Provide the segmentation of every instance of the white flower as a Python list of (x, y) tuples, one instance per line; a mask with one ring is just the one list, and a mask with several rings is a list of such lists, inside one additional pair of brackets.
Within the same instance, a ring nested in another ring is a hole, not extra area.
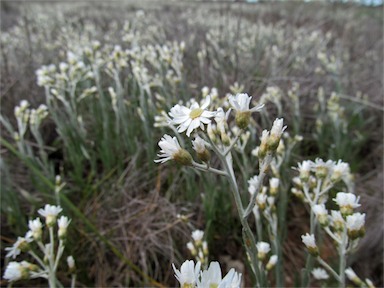
[(190, 251), (193, 256), (195, 256), (197, 253), (196, 249), (195, 248), (195, 247), (192, 242), (188, 242), (186, 245), (189, 251)]
[(252, 195), (256, 192), (256, 189), (259, 185), (259, 180), (257, 175), (254, 176), (248, 180), (249, 187), (248, 188), (249, 193)]
[(58, 235), (60, 239), (66, 235), (67, 228), (71, 221), (71, 220), (67, 219), (69, 218), (65, 216), (61, 216), (58, 221), (58, 228), (59, 226)]
[(340, 208), (340, 212), (344, 215), (353, 213), (353, 209), (358, 207), (360, 206), (359, 201), (360, 197), (356, 197), (356, 195), (351, 193), (339, 192), (336, 194), (336, 198), (333, 199), (337, 204)]
[(324, 269), (320, 268), (317, 268), (313, 269), (311, 273), (312, 273), (313, 277), (318, 280), (325, 280), (329, 278), (329, 275), (328, 274)]
[(175, 159), (180, 153), (183, 150), (178, 142), (177, 138), (176, 137), (172, 137), (169, 135), (165, 134), (159, 142), (158, 144), (159, 146), (162, 150), (160, 150), (160, 154), (156, 155), (161, 158), (157, 160), (154, 160), (154, 162), (159, 163), (164, 163), (169, 160)]
[(318, 205), (314, 205), (312, 208), (313, 211), (316, 216), (319, 217), (323, 216), (328, 215), (328, 213), (327, 209), (326, 209), (324, 204), (316, 204)]
[(309, 160), (306, 160), (301, 163), (298, 163), (298, 169), (300, 174), (300, 178), (301, 180), (306, 182), (309, 178), (310, 174), (310, 172), (313, 166), (313, 162)]
[(274, 122), (272, 128), (270, 132), (270, 136), (273, 137), (277, 137), (280, 141), (281, 136), (286, 128), (288, 127), (286, 126), (283, 127), (283, 118), (276, 118)]
[(364, 226), (365, 222), (365, 213), (363, 214), (359, 213), (355, 213), (346, 217), (346, 225), (348, 230), (353, 231), (357, 231), (361, 230)]
[(192, 237), (195, 242), (199, 242), (202, 241), (204, 234), (204, 232), (200, 230), (196, 230), (192, 232)]
[(266, 254), (268, 254), (271, 249), (270, 246), (270, 244), (266, 242), (261, 241), (256, 244), (256, 245), (258, 253), (258, 257), (261, 261), (262, 260), (265, 258)]
[(192, 140), (193, 149), (198, 153), (204, 153), (206, 149), (206, 141), (204, 141), (201, 137), (197, 136), (193, 142)]
[(242, 274), (235, 271), (234, 268), (231, 268), (229, 272), (227, 274), (222, 280), (218, 287), (219, 288), (239, 288), (241, 284), (241, 278)]
[(317, 174), (315, 175), (321, 178), (325, 178), (333, 169), (334, 164), (336, 164), (331, 160), (327, 160), (325, 163), (322, 159), (318, 158), (317, 158), (313, 164), (312, 166), (312, 170)]
[(236, 96), (231, 95), (229, 98), (229, 102), (234, 109), (239, 112), (254, 112), (259, 111), (263, 108), (264, 104), (259, 105), (254, 107), (251, 109), (249, 107), (251, 102), (252, 96), (248, 96), (248, 94), (244, 93), (239, 93), (241, 94), (236, 94)]
[(276, 264), (278, 259), (278, 256), (276, 255), (272, 255), (269, 259), (269, 260), (266, 266), (267, 270), (271, 270)]
[(70, 271), (73, 271), (75, 268), (75, 261), (72, 255), (70, 256), (68, 256), (67, 259), (67, 264)]
[(277, 178), (274, 177), (269, 180), (270, 188), (273, 189), (277, 189), (279, 186), (279, 181), (281, 181)]
[(267, 194), (263, 193), (258, 193), (256, 197), (256, 202), (261, 210), (263, 210), (265, 208), (266, 202), (268, 197)]
[(172, 118), (171, 123), (174, 124), (179, 125), (176, 130), (181, 133), (185, 131), (188, 138), (193, 130), (199, 127), (204, 131), (204, 124), (208, 124), (212, 122), (209, 118), (215, 117), (215, 112), (204, 110), (209, 106), (210, 102), (210, 97), (207, 97), (205, 102), (201, 106), (197, 102), (193, 102), (190, 108), (183, 106), (178, 104), (173, 107), (169, 113)]
[(7, 259), (9, 257), (12, 257), (14, 260), (23, 250), (27, 249), (28, 245), (28, 243), (32, 242), (32, 238), (29, 237), (33, 236), (29, 233), (27, 233), (26, 237), (18, 237), (17, 241), (14, 243), (12, 247), (6, 247), (5, 250), (8, 251), (9, 251), (6, 255)]
[(197, 287), (201, 288), (206, 287), (218, 287), (220, 284), (222, 280), (222, 275), (220, 265), (218, 262), (215, 261), (210, 263), (208, 270), (201, 272), (201, 279), (197, 281)]
[(355, 280), (360, 278), (356, 275), (356, 274), (351, 267), (350, 267), (346, 269), (345, 272), (346, 275), (348, 279), (354, 282), (357, 281)]
[(359, 201), (360, 197), (356, 197), (356, 195), (351, 193), (339, 192), (338, 192), (336, 196), (337, 197), (333, 199), (340, 207), (349, 206), (353, 207), (351, 208), (356, 208), (360, 206)]
[(46, 218), (46, 223), (48, 226), (52, 226), (56, 220), (57, 215), (62, 211), (62, 208), (59, 206), (57, 206), (46, 204), (44, 208), (45, 209), (39, 209), (38, 212), (40, 215)]
[(39, 217), (34, 220), (29, 220), (28, 226), (30, 230), (31, 234), (35, 240), (40, 239), (42, 234), (42, 224)]
[(342, 162), (340, 159), (338, 162), (334, 164), (333, 169), (332, 177), (330, 178), (334, 181), (337, 181), (341, 179), (346, 178), (350, 175), (350, 168), (348, 163)]
[(259, 252), (268, 253), (270, 250), (270, 244), (266, 242), (261, 241), (256, 244), (257, 248), (257, 249)]
[(217, 128), (220, 132), (221, 133), (225, 133), (225, 129), (227, 126), (227, 122), (231, 109), (230, 109), (225, 113), (223, 109), (220, 107), (219, 107), (216, 112), (215, 118), (214, 119), (217, 124)]
[(315, 238), (313, 234), (306, 233), (306, 235), (302, 235), (301, 238), (302, 238), (302, 242), (305, 244), (307, 248), (314, 248), (316, 247), (317, 249), (316, 241), (315, 243)]
[(25, 270), (25, 268), (20, 264), (22, 263), (12, 261), (12, 262), (9, 263), (5, 270), (3, 278), (11, 282), (13, 282), (19, 280), (23, 278), (23, 273)]
[(181, 266), (180, 271), (176, 268), (174, 264), (172, 264), (172, 266), (175, 272), (175, 276), (176, 278), (179, 282), (181, 287), (184, 287), (184, 285), (190, 285), (190, 287), (194, 287), (195, 284), (199, 274), (200, 270), (201, 263), (199, 262), (195, 265), (193, 260), (186, 260)]

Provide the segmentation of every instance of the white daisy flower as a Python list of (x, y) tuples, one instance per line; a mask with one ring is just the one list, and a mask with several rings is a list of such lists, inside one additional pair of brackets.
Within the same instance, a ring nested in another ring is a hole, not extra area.
[(287, 126), (283, 126), (283, 118), (276, 118), (274, 122), (272, 128), (270, 132), (270, 137), (276, 137), (280, 141), (281, 136), (286, 128), (287, 128)]
[(39, 209), (38, 212), (40, 215), (46, 218), (46, 222), (47, 226), (53, 226), (56, 221), (56, 218), (58, 214), (62, 211), (62, 208), (59, 206), (57, 206), (46, 204), (44, 208), (45, 209)]
[(312, 207), (312, 210), (316, 216), (320, 224), (324, 226), (328, 225), (328, 213), (327, 209), (326, 209), (324, 204), (317, 204)]
[(318, 256), (319, 251), (315, 241), (315, 238), (313, 234), (310, 234), (306, 233), (306, 235), (301, 235), (302, 241), (305, 245), (306, 246), (309, 253), (314, 256)]
[(204, 153), (206, 149), (206, 141), (204, 141), (201, 137), (197, 136), (192, 142), (193, 148), (197, 153)]
[(266, 266), (267, 271), (268, 270), (270, 270), (276, 265), (278, 258), (278, 256), (276, 255), (272, 255), (269, 260)]
[(338, 160), (338, 162), (334, 164), (333, 169), (331, 180), (336, 182), (337, 181), (341, 179), (346, 179), (349, 177), (350, 173), (350, 167), (348, 163), (343, 162), (340, 160)]
[(70, 272), (74, 272), (75, 268), (75, 261), (72, 255), (68, 256), (66, 260), (67, 260), (67, 264)]
[(33, 237), (33, 238), (37, 240), (41, 238), (42, 232), (42, 224), (39, 217), (34, 220), (29, 220), (28, 226), (29, 228), (31, 233), (30, 233)]
[(346, 217), (346, 226), (349, 231), (358, 231), (362, 229), (364, 227), (365, 223), (365, 213), (355, 213)]
[(193, 102), (189, 108), (178, 104), (173, 107), (169, 113), (172, 119), (170, 123), (178, 125), (177, 130), (180, 133), (186, 131), (186, 135), (189, 137), (193, 130), (199, 127), (204, 131), (204, 124), (208, 124), (211, 123), (210, 118), (214, 117), (216, 113), (206, 110), (210, 103), (210, 97), (208, 96), (205, 101), (201, 106), (197, 102)]
[(220, 265), (218, 262), (215, 261), (210, 263), (208, 270), (201, 272), (201, 279), (197, 281), (197, 287), (202, 287), (200, 288), (207, 287), (218, 287), (220, 284), (222, 280), (222, 275)]
[(199, 242), (202, 241), (204, 234), (204, 232), (200, 230), (196, 230), (192, 232), (192, 237), (195, 242)]
[(248, 96), (248, 94), (244, 93), (238, 93), (240, 94), (236, 94), (236, 96), (231, 95), (229, 98), (229, 102), (234, 109), (239, 112), (254, 112), (259, 111), (263, 108), (264, 104), (259, 105), (254, 107), (251, 110), (249, 107), (251, 102), (252, 96)]
[(176, 268), (174, 264), (172, 264), (172, 266), (175, 272), (175, 276), (178, 281), (179, 281), (180, 285), (180, 287), (194, 287), (198, 278), (200, 270), (201, 263), (199, 262), (195, 265), (193, 260), (186, 260), (181, 266), (180, 271)]
[(241, 279), (242, 275), (241, 273), (237, 273), (234, 268), (231, 268), (229, 272), (227, 274), (222, 280), (218, 287), (219, 288), (240, 288), (241, 284)]
[(156, 155), (161, 158), (153, 161), (159, 163), (164, 163), (169, 160), (174, 160), (184, 165), (188, 165), (192, 162), (192, 158), (191, 156), (186, 150), (182, 149), (176, 137), (172, 137), (169, 135), (165, 134), (159, 142), (158, 144), (159, 146), (162, 150), (160, 150), (160, 154)]
[(252, 195), (256, 192), (256, 189), (259, 184), (259, 180), (257, 175), (254, 176), (248, 180), (249, 187), (248, 188), (249, 193)]
[(352, 214), (353, 213), (353, 209), (358, 207), (362, 205), (358, 204), (360, 197), (356, 197), (356, 195), (351, 193), (339, 192), (336, 194), (336, 198), (333, 199), (337, 204), (340, 208), (340, 212), (344, 215)]
[(58, 220), (58, 225), (59, 229), (58, 230), (58, 234), (59, 238), (61, 238), (65, 237), (67, 230), (68, 225), (70, 224), (71, 220), (69, 220), (69, 218), (65, 216), (61, 216)]
[(324, 269), (320, 268), (317, 268), (313, 269), (311, 273), (312, 273), (313, 277), (318, 280), (325, 280), (329, 278), (329, 275), (328, 274)]
[(263, 260), (269, 252), (271, 250), (270, 245), (270, 244), (266, 242), (261, 241), (256, 244), (256, 245), (258, 253), (258, 258), (261, 260)]
[(9, 263), (5, 270), (3, 278), (11, 282), (13, 282), (22, 279), (26, 272), (28, 276), (28, 273), (24, 267), (18, 262), (13, 261)]
[(11, 257), (14, 259), (22, 252), (20, 251), (24, 251), (29, 248), (28, 247), (29, 243), (32, 242), (31, 233), (27, 233), (26, 237), (18, 237), (17, 241), (14, 243), (12, 247), (6, 247), (5, 250), (8, 251), (9, 251), (6, 255), (7, 258)]

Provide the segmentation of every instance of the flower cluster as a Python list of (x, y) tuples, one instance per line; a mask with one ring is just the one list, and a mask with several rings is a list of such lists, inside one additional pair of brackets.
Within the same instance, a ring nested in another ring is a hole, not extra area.
[(208, 269), (201, 271), (200, 269), (201, 265), (198, 261), (195, 266), (194, 260), (186, 260), (181, 266), (179, 271), (174, 264), (172, 265), (174, 270), (176, 279), (180, 282), (180, 287), (203, 288), (209, 287), (232, 288), (232, 287), (237, 288), (241, 287), (241, 273), (236, 272), (233, 268), (223, 277), (222, 276), (221, 268), (219, 262), (210, 262)]
[[(56, 275), (59, 261), (63, 254), (65, 247), (65, 242), (67, 235), (67, 228), (71, 221), (65, 216), (61, 216), (58, 220), (57, 218), (63, 209), (59, 206), (46, 204), (44, 208), (37, 211), (45, 220), (45, 227), (39, 217), (28, 222), (29, 230), (24, 237), (19, 237), (12, 247), (5, 248), (7, 252), (6, 257), (14, 259), (22, 253), (29, 254), (36, 262), (35, 264), (25, 261), (20, 262), (12, 261), (7, 265), (3, 278), (11, 282), (25, 279), (42, 278), (48, 279), (50, 287), (55, 287), (57, 282)], [(75, 269), (75, 263), (73, 257), (69, 256), (67, 260), (70, 274), (74, 277)], [(57, 230), (58, 246), (55, 245), (54, 229), (57, 225)], [(49, 242), (44, 244), (44, 237), (46, 231), (49, 235)]]
[(187, 247), (188, 249), (195, 258), (198, 263), (199, 261), (204, 268), (208, 263), (208, 254), (209, 254), (207, 241), (203, 240), (204, 234), (204, 232), (200, 230), (196, 230), (192, 232), (192, 241), (187, 243)]

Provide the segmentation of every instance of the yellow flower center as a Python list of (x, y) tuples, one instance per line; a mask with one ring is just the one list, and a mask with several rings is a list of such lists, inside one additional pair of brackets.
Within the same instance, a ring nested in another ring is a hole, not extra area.
[(200, 116), (204, 111), (204, 110), (200, 108), (195, 108), (197, 109), (193, 109), (190, 113), (189, 115), (191, 119), (194, 119)]

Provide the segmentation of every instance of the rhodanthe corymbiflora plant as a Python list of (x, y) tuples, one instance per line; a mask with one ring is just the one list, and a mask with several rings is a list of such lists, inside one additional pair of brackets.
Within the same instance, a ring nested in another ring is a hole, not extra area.
[[(248, 180), (250, 197), (244, 206), (245, 198), (235, 173), (233, 157), (235, 153), (244, 153), (244, 147), (249, 141), (249, 130), (254, 131), (250, 126), (255, 123), (251, 113), (260, 112), (264, 105), (260, 103), (252, 103), (252, 97), (244, 93), (229, 95), (224, 99), (219, 99), (207, 93), (203, 93), (204, 98), (201, 103), (193, 99), (186, 103), (179, 103), (172, 107), (168, 115), (164, 114), (162, 118), (164, 122), (161, 126), (168, 126), (175, 132), (175, 136), (165, 134), (159, 142), (160, 152), (155, 162), (162, 163), (173, 161), (181, 165), (226, 177), (229, 183), (242, 227), (243, 241), (248, 261), (255, 278), (255, 287), (283, 286), (284, 280), (276, 268), (275, 280), (270, 272), (281, 261), (283, 241), (278, 232), (282, 224), (275, 205), (279, 201), (281, 186), (279, 176), (279, 171), (284, 153), (289, 151), (284, 144), (289, 136), (282, 137), (287, 127), (283, 125), (283, 119), (276, 119), (270, 130), (265, 129), (260, 133), (259, 142), (251, 153), (258, 158), (258, 173)], [(368, 278), (365, 282), (352, 275), (351, 268), (347, 268), (347, 257), (357, 246), (359, 240), (364, 234), (365, 214), (353, 211), (360, 206), (359, 199), (354, 193), (353, 177), (348, 164), (341, 161), (336, 162), (318, 159), (314, 162), (307, 160), (297, 165), (300, 176), (293, 179), (295, 186), (291, 192), (310, 207), (310, 231), (301, 238), (308, 251), (308, 257), (302, 278), (302, 285), (309, 285), (310, 276), (319, 281), (329, 280), (330, 276), (344, 288), (346, 284), (346, 275), (355, 285), (371, 287), (372, 283)], [(180, 271), (174, 267), (176, 277), (182, 287), (240, 287), (240, 276), (231, 270), (222, 280), (220, 266), (217, 262), (212, 262), (207, 270), (200, 272), (201, 263), (207, 265), (207, 244), (202, 242), (204, 231), (197, 230), (192, 233), (193, 242), (187, 244), (188, 249), (198, 261), (196, 267), (193, 261), (184, 261)], [(339, 257), (339, 266), (336, 270), (322, 258), (316, 240), (322, 236), (319, 227), (335, 242)], [(331, 197), (337, 207), (329, 213), (326, 207)], [(334, 187), (344, 187), (346, 192), (338, 192), (334, 197), (330, 193)], [(255, 217), (256, 231), (250, 227), (249, 217), (252, 213)], [(274, 177), (269, 178), (269, 186), (264, 186), (270, 170)], [(314, 258), (323, 267), (313, 268)], [(291, 144), (301, 140), (299, 135)], [(187, 137), (181, 137), (184, 132)]]
[[(44, 208), (37, 211), (45, 220), (45, 226), (42, 222), (40, 216), (33, 220), (29, 220), (28, 225), (29, 229), (24, 237), (19, 237), (12, 247), (4, 248), (8, 252), (5, 257), (14, 259), (22, 254), (28, 254), (34, 262), (29, 262), (24, 260), (20, 262), (13, 261), (9, 262), (5, 270), (3, 277), (11, 283), (19, 280), (23, 280), (39, 278), (43, 278), (47, 280), (50, 287), (58, 287), (62, 286), (56, 276), (60, 263), (61, 258), (65, 249), (65, 243), (67, 235), (67, 229), (71, 221), (68, 217), (64, 216), (58, 217), (62, 210), (60, 206), (46, 204)], [(75, 262), (73, 256), (67, 256), (67, 270), (71, 277), (71, 287), (75, 287), (76, 279), (76, 271)]]

